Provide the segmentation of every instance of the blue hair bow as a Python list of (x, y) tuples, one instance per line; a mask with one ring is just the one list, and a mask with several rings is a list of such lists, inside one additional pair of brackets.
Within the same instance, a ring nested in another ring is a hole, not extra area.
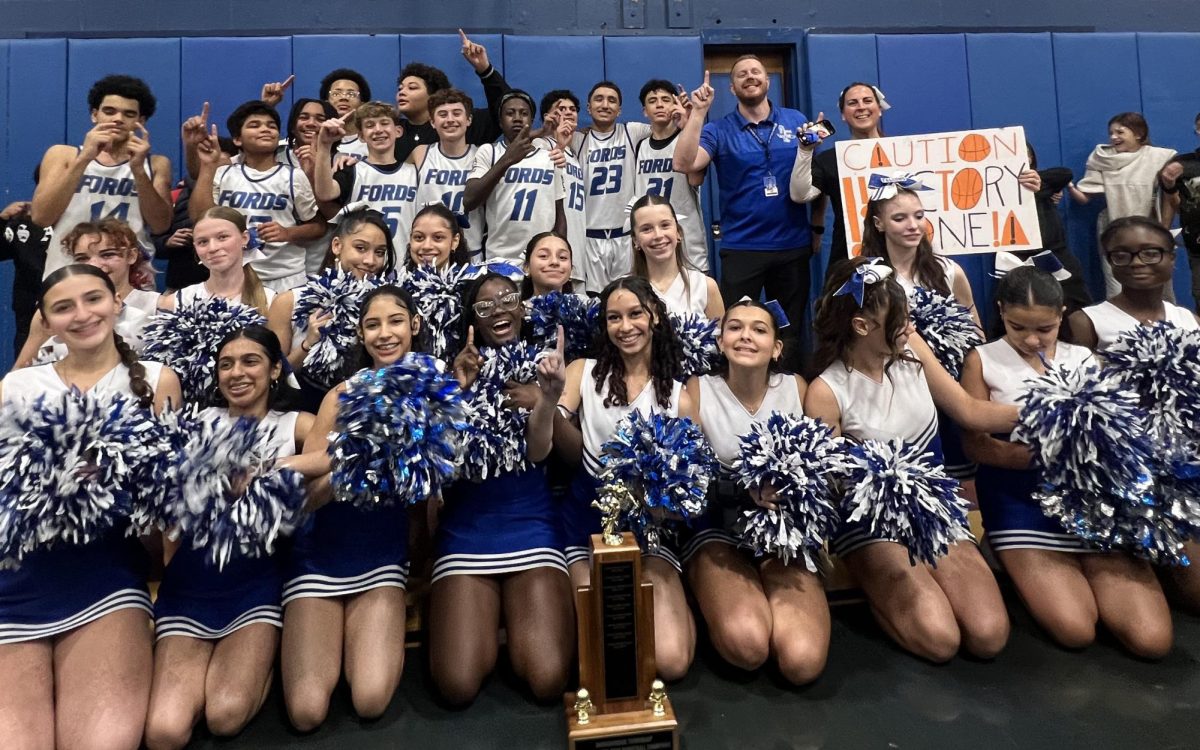
[(896, 173), (891, 176), (876, 173), (872, 173), (868, 181), (868, 188), (870, 192), (870, 201), (887, 200), (895, 196), (900, 188), (909, 190), (920, 191), (933, 190), (914, 176), (908, 173)]
[[(775, 322), (777, 328), (781, 330), (790, 326), (790, 321), (781, 304), (776, 300), (769, 300), (762, 303), (763, 307), (771, 314)], [(753, 301), (748, 295), (745, 295), (737, 301), (740, 303)]]
[(833, 295), (834, 297), (848, 294), (852, 295), (859, 307), (862, 308), (866, 285), (880, 282), (892, 274), (893, 269), (885, 263), (884, 258), (873, 258), (868, 261), (857, 266), (851, 276)]

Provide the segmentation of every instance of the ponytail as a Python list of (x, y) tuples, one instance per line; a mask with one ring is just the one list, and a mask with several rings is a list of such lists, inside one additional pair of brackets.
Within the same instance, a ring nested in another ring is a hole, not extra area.
[(264, 317), (268, 315), (266, 294), (260, 278), (249, 263), (242, 266), (244, 278), (241, 293), (241, 300), (243, 305), (256, 308)]
[(141, 407), (148, 409), (152, 408), (154, 396), (154, 392), (146, 378), (146, 372), (145, 368), (130, 345), (114, 330), (113, 335), (113, 341), (122, 362), (129, 371), (130, 383), (130, 389)]

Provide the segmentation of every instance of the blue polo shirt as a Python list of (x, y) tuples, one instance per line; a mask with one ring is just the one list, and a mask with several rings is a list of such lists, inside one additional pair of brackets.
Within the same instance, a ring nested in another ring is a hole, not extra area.
[[(789, 196), (789, 183), (798, 145), (795, 131), (809, 120), (804, 114), (796, 110), (772, 106), (768, 117), (758, 124), (752, 124), (743, 117), (737, 108), (721, 119), (704, 125), (699, 144), (711, 157), (718, 177), (721, 213), (722, 249), (772, 251), (806, 249), (812, 245), (806, 206), (792, 202)], [(777, 194), (771, 198), (764, 195), (764, 179), (769, 174), (774, 175)]]

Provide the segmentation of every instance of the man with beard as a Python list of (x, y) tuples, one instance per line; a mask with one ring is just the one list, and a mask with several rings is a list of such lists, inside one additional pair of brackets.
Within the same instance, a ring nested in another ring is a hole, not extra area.
[[(789, 180), (798, 145), (797, 132), (809, 122), (807, 116), (796, 110), (773, 106), (767, 99), (770, 82), (762, 62), (754, 55), (743, 55), (732, 65), (730, 90), (738, 100), (737, 108), (721, 119), (705, 124), (705, 116), (712, 104), (713, 92), (707, 71), (702, 86), (691, 94), (694, 109), (675, 142), (674, 170), (685, 173), (703, 172), (712, 162), (718, 177), (721, 220), (721, 292), (727, 306), (746, 295), (757, 300), (764, 291), (768, 299), (778, 300), (792, 325), (784, 331), (794, 337), (802, 330), (810, 283), (811, 235), (806, 209), (789, 198)], [(795, 367), (796, 346), (791, 346), (791, 363)]]

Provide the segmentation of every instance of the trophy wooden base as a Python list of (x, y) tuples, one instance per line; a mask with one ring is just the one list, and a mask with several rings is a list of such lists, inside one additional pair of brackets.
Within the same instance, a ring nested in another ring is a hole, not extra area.
[(679, 750), (678, 726), (669, 698), (663, 700), (664, 716), (655, 716), (651, 707), (640, 710), (603, 714), (591, 712), (588, 724), (580, 725), (574, 707), (576, 694), (572, 692), (565, 696), (566, 717), (568, 726), (568, 750)]

